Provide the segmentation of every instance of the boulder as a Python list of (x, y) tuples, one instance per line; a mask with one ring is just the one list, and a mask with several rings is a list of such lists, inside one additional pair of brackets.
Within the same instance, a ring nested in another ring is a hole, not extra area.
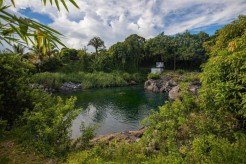
[(61, 91), (69, 91), (80, 90), (82, 88), (81, 84), (77, 84), (72, 82), (67, 82), (63, 83), (63, 84), (60, 88)]
[(173, 87), (169, 92), (168, 95), (171, 100), (174, 100), (180, 97), (180, 94), (181, 90), (179, 86), (177, 86)]
[(111, 143), (109, 142), (114, 141), (127, 143), (131, 143), (136, 142), (141, 138), (143, 134), (146, 130), (146, 128), (144, 127), (138, 130), (132, 131), (130, 131), (122, 132), (109, 134), (98, 136), (92, 139), (91, 141), (93, 145), (94, 145), (101, 142), (107, 143)]
[(169, 92), (173, 87), (178, 85), (176, 81), (175, 81), (169, 76), (162, 76), (161, 79), (154, 80), (152, 79), (146, 81), (144, 85), (144, 88), (147, 90), (154, 92)]
[(196, 81), (191, 82), (189, 86), (188, 90), (195, 95), (198, 95), (198, 90), (201, 86), (201, 82), (198, 80), (194, 80)]
[(130, 81), (129, 85), (137, 85), (137, 82), (132, 80), (133, 81)]

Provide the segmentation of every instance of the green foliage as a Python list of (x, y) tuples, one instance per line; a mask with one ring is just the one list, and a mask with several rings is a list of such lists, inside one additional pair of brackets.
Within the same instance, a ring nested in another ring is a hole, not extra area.
[(5, 120), (0, 119), (0, 140), (4, 135), (4, 133), (6, 129), (7, 125), (7, 121)]
[[(29, 41), (30, 42), (34, 45), (36, 44), (33, 42), (33, 35), (35, 39), (35, 34), (33, 34), (33, 31), (36, 31), (40, 34), (36, 35), (38, 38), (39, 36), (39, 41), (43, 42), (43, 44), (42, 42), (44, 54), (45, 53), (48, 46), (49, 48), (51, 44), (56, 46), (57, 48), (57, 44), (64, 46), (64, 45), (60, 40), (58, 37), (62, 35), (63, 34), (61, 34), (55, 30), (47, 26), (41, 24), (33, 20), (26, 18), (18, 17), (15, 15), (8, 12), (8, 8), (11, 6), (4, 6), (3, 4), (3, 0), (0, 0), (0, 11), (1, 15), (0, 19), (1, 21), (0, 26), (1, 24), (0, 32), (1, 42), (0, 40), (1, 45), (3, 40), (4, 41), (10, 45), (12, 45), (12, 43), (20, 43), (28, 45)], [(64, 0), (60, 0), (60, 1), (66, 9), (68, 12), (68, 9)], [(69, 0), (75, 7), (79, 8), (75, 1), (73, 0)], [(59, 4), (59, 0), (55, 0), (56, 7), (60, 10)], [(12, 5), (15, 6), (14, 0), (11, 0)], [(46, 6), (46, 0), (42, 1)], [(53, 0), (50, 0), (50, 4), (52, 5)], [(18, 37), (13, 37), (14, 35), (13, 34), (20, 36)]]
[(93, 46), (94, 47), (96, 51), (96, 55), (98, 55), (98, 49), (101, 48), (105, 48), (104, 41), (99, 37), (94, 37), (89, 41), (88, 46)]
[(236, 140), (233, 144), (229, 142), (226, 138), (219, 137), (213, 136), (215, 135), (203, 136), (199, 137), (194, 140), (192, 144), (193, 145), (193, 149), (188, 153), (187, 158), (190, 164), (191, 163), (199, 163), (202, 161), (205, 163), (219, 163), (232, 164), (243, 163), (245, 162), (245, 158), (244, 154), (246, 153), (244, 147), (246, 144), (245, 139), (246, 141), (245, 134), (235, 134), (237, 135)]
[(55, 89), (59, 89), (63, 83), (64, 81), (65, 83), (65, 74), (57, 73), (43, 72), (45, 73), (38, 73), (33, 75), (32, 77), (32, 81), (35, 83), (44, 85), (46, 87)]
[(42, 92), (38, 92), (34, 95), (37, 99), (34, 101), (35, 105), (32, 111), (28, 112), (29, 111), (25, 112), (23, 119), (26, 123), (23, 129), (24, 131), (22, 135), (24, 144), (33, 145), (36, 149), (42, 153), (47, 156), (55, 156), (64, 155), (70, 150), (71, 146), (71, 139), (70, 130), (71, 124), (74, 119), (81, 111), (74, 108), (74, 104), (77, 98), (72, 97), (66, 100), (63, 100), (59, 97), (52, 97), (52, 96)]
[(205, 49), (203, 47), (204, 40), (205, 41), (209, 39), (209, 35), (203, 32), (201, 32), (197, 34), (189, 34), (191, 33), (187, 31), (183, 33), (175, 35), (176, 36), (168, 36), (163, 34), (165, 33), (162, 33), (153, 38), (149, 39), (145, 44), (145, 59), (147, 62), (152, 61), (154, 62), (161, 61), (165, 62), (166, 66), (166, 67), (171, 68), (171, 65), (175, 71), (176, 67), (188, 69), (195, 69), (193, 68), (199, 69), (199, 67), (206, 59), (205, 53)]
[(61, 57), (64, 63), (65, 62), (66, 63), (71, 61), (78, 60), (78, 51), (75, 49), (73, 49), (65, 48), (61, 50)]
[(45, 71), (52, 72), (56, 71), (62, 66), (62, 62), (59, 58), (55, 57), (50, 57), (50, 58), (43, 60), (39, 66), (40, 71), (45, 72)]
[(128, 83), (132, 81), (132, 80), (136, 82), (140, 82), (141, 78), (139, 74), (137, 73), (133, 74), (118, 72), (107, 73), (101, 72), (87, 73), (81, 72), (65, 74), (63, 73), (53, 73), (46, 72), (42, 73), (39, 73), (34, 75), (32, 79), (34, 83), (41, 84), (49, 88), (59, 89), (61, 87), (62, 83), (67, 82), (81, 83), (83, 88), (86, 89), (96, 87), (103, 87), (101, 88), (107, 87), (120, 86), (124, 86), (128, 85)]
[[(246, 81), (245, 77), (246, 65), (246, 53), (245, 55), (246, 48), (246, 33), (239, 29), (243, 26), (246, 30), (246, 21), (245, 17), (239, 17), (239, 20), (234, 22), (226, 27), (219, 31), (216, 40), (226, 37), (231, 39), (224, 40), (223, 38), (224, 43), (222, 44), (218, 41), (213, 47), (212, 55), (207, 64), (203, 68), (203, 73), (201, 77), (203, 87), (201, 91), (204, 101), (207, 101), (206, 108), (209, 109), (214, 109), (226, 112), (230, 112), (245, 120), (246, 116), (245, 95), (245, 89)], [(239, 31), (235, 34), (231, 32), (231, 28)], [(213, 54), (213, 53), (217, 52), (217, 55)], [(227, 46), (224, 45), (227, 44)]]
[(35, 69), (32, 65), (26, 61), (21, 59), (22, 58), (18, 55), (4, 54), (0, 56), (0, 119), (7, 120), (9, 124), (13, 125), (13, 124), (20, 115), (28, 108), (32, 107), (31, 97), (32, 95), (32, 91), (28, 85), (29, 81), (29, 76), (31, 75), (31, 71)]
[[(89, 151), (84, 151), (73, 154), (68, 158), (68, 162), (75, 161), (90, 163), (97, 161), (101, 163), (196, 163), (245, 163), (246, 160), (245, 153), (246, 136), (245, 131), (246, 112), (245, 87), (246, 78), (245, 74), (246, 62), (246, 46), (245, 19), (241, 16), (238, 20), (220, 30), (216, 35), (215, 40), (221, 39), (225, 42), (216, 41), (210, 49), (212, 51), (211, 56), (207, 63), (203, 67), (203, 71), (201, 74), (202, 87), (197, 97), (191, 94), (187, 89), (190, 80), (198, 79), (199, 73), (187, 74), (188, 78), (184, 79), (185, 83), (181, 84), (181, 94), (182, 98), (172, 102), (168, 102), (157, 111), (155, 112), (142, 123), (148, 127), (143, 137), (136, 144), (120, 144), (113, 141), (108, 145), (99, 145)], [(239, 28), (238, 32), (232, 31), (227, 27)], [(240, 28), (244, 27), (244, 33)], [(176, 76), (172, 72), (171, 76)]]
[(160, 79), (160, 77), (161, 73), (149, 73), (147, 77), (149, 79)]
[(92, 125), (91, 125), (87, 127), (86, 128), (83, 122), (82, 123), (80, 129), (82, 133), (82, 135), (73, 142), (72, 145), (73, 150), (84, 150), (88, 149), (92, 147), (91, 144), (91, 138), (92, 140), (94, 136), (94, 132), (97, 127), (98, 126)]
[(119, 42), (115, 44), (110, 47), (109, 51), (112, 57), (114, 68), (119, 70), (135, 72), (139, 70), (139, 67), (142, 60), (144, 56), (144, 48), (145, 38), (142, 37), (135, 34), (132, 34), (126, 38), (124, 42)]
[(89, 67), (90, 70), (95, 71), (101, 71), (110, 72), (112, 69), (112, 62), (110, 57), (108, 53), (104, 51), (102, 51), (97, 55), (92, 55), (91, 57), (91, 61)]
[(15, 128), (20, 129), (20, 132), (17, 134), (20, 140), (28, 146), (34, 147), (47, 156), (60, 155), (66, 154), (70, 149), (71, 144), (70, 129), (72, 120), (79, 114), (80, 110), (73, 109), (76, 98), (71, 98), (63, 101), (60, 97), (54, 97), (46, 93), (31, 88), (29, 77), (31, 75), (31, 71), (34, 67), (26, 61), (21, 59), (20, 55), (13, 55), (9, 54), (0, 56), (0, 70), (1, 74), (0, 89), (1, 93), (0, 98), (0, 116), (1, 132), (5, 130), (6, 124), (8, 122), (8, 127), (13, 128), (15, 121), (19, 124), (15, 124)]

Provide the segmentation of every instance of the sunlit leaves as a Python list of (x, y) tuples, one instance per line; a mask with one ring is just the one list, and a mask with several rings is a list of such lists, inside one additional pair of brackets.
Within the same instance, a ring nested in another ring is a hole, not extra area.
[[(49, 47), (46, 46), (48, 45), (53, 45), (57, 47), (59, 46), (57, 45), (65, 46), (61, 41), (59, 37), (63, 36), (57, 31), (47, 26), (41, 24), (33, 20), (31, 20), (27, 18), (20, 18), (15, 15), (9, 13), (6, 9), (7, 9), (11, 6), (3, 6), (3, 0), (0, 0), (0, 44), (4, 45), (3, 44), (3, 42), (5, 42), (10, 45), (12, 45), (15, 43), (30, 45), (28, 44), (36, 45), (32, 38), (36, 35), (35, 32), (37, 31), (42, 32), (42, 38), (43, 36), (42, 43), (42, 48), (43, 53), (45, 53)], [(64, 0), (55, 0), (56, 7), (60, 12), (60, 8), (59, 3), (61, 2), (68, 12), (68, 8)], [(73, 4), (76, 8), (80, 8), (79, 7), (75, 2), (74, 0), (69, 0), (69, 2)], [(47, 4), (47, 0), (43, 0), (42, 2), (45, 6)], [(11, 4), (15, 7), (15, 1), (11, 0)], [(39, 33), (39, 45), (41, 45), (40, 42), (41, 35)], [(51, 5), (53, 4), (53, 0), (49, 1)]]

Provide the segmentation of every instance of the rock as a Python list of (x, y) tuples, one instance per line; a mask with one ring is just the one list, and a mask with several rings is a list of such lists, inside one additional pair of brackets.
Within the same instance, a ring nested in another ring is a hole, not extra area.
[[(177, 82), (170, 76), (163, 76), (159, 79), (155, 79), (157, 80), (150, 79), (145, 82), (144, 87), (147, 90), (154, 92), (167, 92), (169, 96), (170, 99), (173, 100), (178, 99), (176, 98), (181, 98), (180, 96), (180, 92), (181, 90)], [(201, 82), (199, 80), (195, 80), (190, 83), (188, 90), (189, 91), (195, 95), (198, 95), (198, 90), (201, 86)], [(181, 76), (179, 78), (179, 82), (181, 79), (181, 81), (185, 79), (183, 78), (185, 77)]]
[(60, 88), (61, 91), (69, 91), (74, 90), (72, 91), (76, 90), (80, 90), (82, 88), (81, 84), (78, 84), (70, 82), (67, 82), (63, 83), (63, 84)]
[(129, 85), (137, 85), (137, 82), (136, 82), (132, 80), (133, 81), (130, 81)]
[(152, 79), (146, 81), (144, 85), (144, 88), (147, 90), (154, 92), (169, 92), (173, 87), (178, 85), (176, 81), (175, 81), (169, 76), (162, 76), (161, 79), (154, 80)]
[(129, 131), (116, 133), (111, 134), (103, 135), (96, 137), (91, 140), (92, 144), (96, 144), (100, 142), (108, 143), (114, 140), (118, 142), (132, 143), (135, 142), (139, 141), (139, 138), (141, 138), (143, 134), (146, 130), (146, 128), (141, 128), (141, 129), (133, 131)]
[(168, 82), (168, 86), (173, 87), (179, 85), (172, 79), (171, 78)]
[(194, 95), (198, 95), (198, 90), (201, 86), (201, 82), (198, 80), (194, 80), (196, 81), (191, 82), (189, 86), (188, 91), (192, 92)]
[(175, 99), (179, 98), (180, 94), (180, 90), (181, 91), (179, 86), (177, 86), (173, 87), (169, 92), (168, 95), (171, 100), (175, 100)]

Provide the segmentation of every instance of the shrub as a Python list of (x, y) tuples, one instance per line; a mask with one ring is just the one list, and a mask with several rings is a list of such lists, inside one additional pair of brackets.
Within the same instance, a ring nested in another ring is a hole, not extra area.
[(52, 72), (57, 71), (62, 65), (62, 64), (61, 60), (55, 57), (51, 57), (51, 58), (46, 59), (43, 61), (42, 62), (39, 67), (40, 69), (40, 71), (45, 72), (45, 71)]
[(40, 152), (47, 156), (63, 156), (71, 150), (71, 126), (72, 122), (77, 116), (80, 112), (80, 110), (74, 108), (74, 104), (77, 98), (72, 97), (66, 100), (63, 100), (59, 97), (54, 97), (46, 93), (40, 92), (35, 92), (37, 93), (33, 96), (37, 98), (34, 101), (35, 106), (31, 112), (26, 111), (22, 119), (25, 123), (24, 127), (22, 128), (23, 132), (22, 137), (22, 142), (27, 145), (31, 145), (35, 147)]
[(49, 94), (31, 88), (29, 78), (31, 74), (30, 72), (34, 67), (27, 62), (16, 55), (8, 55), (0, 55), (0, 58), (0, 105), (0, 134), (2, 135), (7, 123), (11, 126), (13, 126), (14, 122), (18, 122), (15, 127), (20, 131), (17, 136), (28, 147), (33, 146), (38, 150), (47, 156), (60, 155), (64, 155), (70, 150), (71, 142), (70, 132), (72, 120), (78, 115), (80, 111), (74, 108), (74, 103), (77, 98), (71, 98), (63, 101), (60, 97), (55, 97)]
[(149, 79), (160, 79), (160, 75), (162, 74), (159, 73), (149, 73), (147, 77)]
[(38, 73), (32, 76), (32, 81), (35, 83), (43, 85), (46, 87), (55, 89), (59, 89), (63, 83), (63, 82), (67, 81), (65, 79), (65, 74), (59, 73), (55, 73), (46, 72), (42, 73)]
[(0, 55), (0, 119), (7, 120), (8, 124), (12, 126), (18, 117), (28, 108), (32, 108), (33, 105), (31, 99), (32, 91), (29, 85), (29, 77), (34, 69), (34, 66), (30, 64), (25, 60), (22, 60), (20, 56), (11, 54), (7, 54), (5, 55)]
[(6, 129), (7, 125), (7, 121), (5, 120), (0, 119), (0, 138), (4, 136), (4, 133)]
[(66, 62), (74, 61), (79, 59), (78, 55), (78, 51), (75, 49), (64, 48), (63, 50), (62, 48), (61, 55), (63, 62), (67, 63)]

